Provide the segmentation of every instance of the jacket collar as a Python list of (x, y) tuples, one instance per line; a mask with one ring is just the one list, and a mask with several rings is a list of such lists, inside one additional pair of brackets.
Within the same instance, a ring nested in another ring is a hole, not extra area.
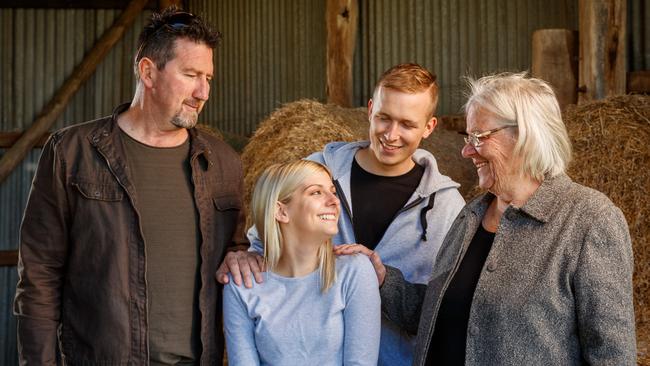
[[(118, 115), (124, 112), (130, 107), (130, 103), (124, 103), (115, 108), (110, 118), (104, 123), (100, 125), (91, 133), (89, 137), (91, 144), (102, 150), (113, 149), (121, 144), (120, 135), (120, 130), (117, 121)], [(206, 140), (195, 127), (188, 130), (190, 142), (190, 157), (193, 159), (199, 156), (203, 156), (209, 163), (209, 159), (205, 155), (211, 153)], [(113, 145), (112, 149), (109, 145)]]
[[(524, 205), (520, 208), (509, 207), (504, 214), (511, 214), (508, 212), (520, 212), (538, 221), (545, 223), (549, 221), (554, 215), (557, 210), (560, 203), (560, 197), (562, 197), (562, 193), (567, 191), (572, 183), (572, 181), (564, 172), (554, 177), (546, 176), (542, 183)], [(479, 217), (483, 217), (491, 201), (495, 198), (494, 194), (487, 192), (468, 204), (470, 210)]]

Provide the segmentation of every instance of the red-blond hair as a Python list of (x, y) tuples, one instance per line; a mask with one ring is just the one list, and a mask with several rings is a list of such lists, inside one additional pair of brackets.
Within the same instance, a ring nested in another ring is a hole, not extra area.
[(385, 71), (378, 80), (373, 95), (374, 101), (379, 99), (382, 87), (405, 93), (413, 94), (428, 91), (431, 97), (432, 106), (431, 113), (431, 118), (435, 115), (438, 99), (438, 86), (436, 80), (436, 76), (425, 68), (417, 64), (411, 63), (402, 63), (394, 66)]

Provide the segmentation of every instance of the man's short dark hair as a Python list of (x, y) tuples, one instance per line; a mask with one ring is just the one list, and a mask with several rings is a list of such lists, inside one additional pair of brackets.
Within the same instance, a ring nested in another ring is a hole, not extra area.
[(200, 44), (204, 44), (213, 50), (217, 46), (221, 37), (220, 32), (216, 31), (206, 22), (200, 17), (193, 14), (181, 11), (176, 6), (171, 6), (159, 13), (152, 13), (149, 24), (145, 26), (138, 39), (138, 50), (135, 56), (134, 63), (134, 73), (138, 75), (137, 63), (144, 57), (151, 59), (155, 64), (158, 69), (163, 69), (168, 61), (175, 57), (175, 41), (181, 38), (185, 38)]

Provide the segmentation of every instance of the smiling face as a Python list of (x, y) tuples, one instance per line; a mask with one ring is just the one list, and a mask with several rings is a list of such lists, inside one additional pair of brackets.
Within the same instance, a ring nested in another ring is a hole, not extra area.
[(430, 114), (433, 108), (432, 99), (428, 90), (417, 93), (407, 93), (383, 87), (376, 95), (376, 100), (369, 100), (368, 107), (370, 126), (369, 135), (370, 143), (367, 161), (372, 173), (388, 176), (393, 176), (405, 174), (413, 167), (414, 163), (411, 158), (423, 138), (429, 137), (438, 121)]
[[(474, 147), (470, 144), (465, 144), (462, 150), (462, 156), (472, 160), (477, 170), (479, 181), (479, 186), (483, 189), (487, 190), (498, 196), (503, 193), (511, 191), (513, 183), (518, 180), (521, 163), (521, 159), (514, 156), (513, 152), (516, 142), (516, 136), (511, 132), (517, 129), (506, 128), (482, 138), (480, 147)], [(500, 127), (491, 114), (479, 109), (468, 112), (466, 133), (479, 133)]]
[(330, 176), (324, 171), (320, 170), (306, 178), (297, 190), (293, 192), (288, 203), (280, 203), (276, 218), (279, 222), (291, 227), (292, 231), (300, 238), (322, 238), (321, 242), (338, 233), (338, 220), (340, 212), (340, 203)]
[(180, 38), (175, 41), (175, 57), (166, 63), (163, 69), (159, 70), (155, 66), (152, 75), (152, 99), (155, 107), (161, 113), (163, 118), (178, 128), (193, 128), (197, 122), (198, 116), (209, 96), (210, 84), (213, 74), (212, 50), (205, 44), (197, 43), (185, 38)]

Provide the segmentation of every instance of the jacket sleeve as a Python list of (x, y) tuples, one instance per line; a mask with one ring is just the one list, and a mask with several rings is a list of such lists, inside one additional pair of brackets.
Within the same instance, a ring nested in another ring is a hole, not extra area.
[[(247, 239), (246, 230), (247, 218), (246, 211), (243, 204), (240, 210), (237, 221), (236, 228), (229, 246), (228, 245), (227, 251), (231, 251), (244, 250), (248, 249), (249, 243)], [(237, 156), (237, 166), (238, 172), (237, 172), (239, 183), (239, 188), (238, 192), (240, 197), (243, 197), (243, 173), (242, 169), (241, 162)]]
[(427, 288), (425, 284), (416, 284), (408, 282), (404, 279), (403, 275), (399, 269), (390, 266), (386, 266), (386, 274), (384, 283), (380, 289), (382, 314), (409, 333), (415, 335), (417, 332), (423, 303)]
[(625, 219), (620, 210), (612, 205), (601, 211), (593, 223), (580, 252), (574, 280), (575, 297), (578, 321), (578, 328), (583, 357), (590, 365), (636, 365), (636, 350), (632, 279), (633, 267), (633, 257), (630, 237)]
[(64, 164), (57, 152), (57, 135), (53, 135), (44, 147), (32, 185), (21, 227), (18, 269), (19, 280), (17, 285), (14, 309), (18, 325), (18, 350), (21, 365), (56, 365), (57, 331), (60, 321), (62, 280), (63, 281), (68, 243), (67, 225), (68, 219)]

